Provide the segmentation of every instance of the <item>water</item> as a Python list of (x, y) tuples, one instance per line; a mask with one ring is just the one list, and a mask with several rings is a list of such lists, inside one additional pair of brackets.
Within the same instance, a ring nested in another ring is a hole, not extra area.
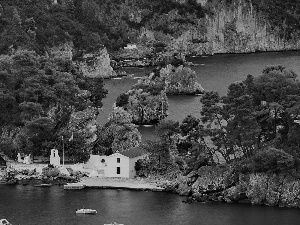
[[(254, 53), (252, 54), (228, 54), (203, 57), (188, 58), (187, 60), (197, 65), (191, 68), (196, 71), (197, 76), (197, 80), (203, 87), (206, 91), (218, 91), (221, 95), (225, 95), (230, 84), (236, 81), (244, 80), (249, 73), (255, 76), (259, 75), (265, 66), (276, 65), (282, 65), (293, 70), (300, 75), (300, 65), (299, 61), (300, 57), (300, 51), (290, 51), (288, 52)], [(112, 106), (118, 96), (122, 93), (124, 93), (129, 90), (131, 86), (137, 82), (137, 78), (142, 76), (151, 71), (151, 68), (135, 68), (131, 69), (127, 69), (128, 74), (133, 74), (133, 76), (127, 77), (120, 80), (105, 80), (105, 88), (109, 90), (107, 97), (103, 100), (104, 108), (100, 115), (98, 120), (100, 124), (104, 124), (112, 110)], [(200, 116), (201, 105), (199, 101), (201, 96), (168, 96), (169, 106), (169, 115), (167, 119), (181, 122), (188, 114), (192, 115), (199, 118)], [(154, 128), (139, 128), (140, 132), (142, 133), (143, 139), (149, 139), (153, 137), (153, 132)]]
[[(181, 201), (186, 198), (181, 196), (169, 193), (159, 192), (146, 192), (121, 190), (87, 189), (74, 191), (70, 190), (65, 190), (60, 186), (53, 186), (49, 188), (38, 188), (30, 185), (26, 186), (19, 185), (13, 187), (2, 185), (0, 188), (0, 218), (6, 218), (14, 225), (18, 224), (23, 225), (56, 225), (60, 224), (67, 225), (101, 225), (115, 221), (127, 225), (221, 225), (299, 225), (300, 217), (299, 209), (293, 209), (262, 206), (256, 206), (236, 204), (216, 203), (215, 204), (203, 203), (186, 204)], [(94, 215), (75, 215), (76, 208), (84, 207), (98, 210), (98, 214)]]

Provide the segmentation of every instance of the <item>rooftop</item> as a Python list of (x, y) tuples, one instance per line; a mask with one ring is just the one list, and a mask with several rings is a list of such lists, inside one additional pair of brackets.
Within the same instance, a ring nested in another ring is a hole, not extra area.
[(140, 156), (145, 155), (147, 152), (143, 149), (139, 147), (136, 147), (132, 148), (128, 150), (120, 152), (119, 153), (130, 158), (134, 158)]

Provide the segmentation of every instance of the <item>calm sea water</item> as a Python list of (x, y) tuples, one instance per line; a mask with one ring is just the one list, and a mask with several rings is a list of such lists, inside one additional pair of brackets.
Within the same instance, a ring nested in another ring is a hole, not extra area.
[[(101, 225), (115, 221), (127, 225), (237, 225), (298, 225), (300, 220), (300, 211), (296, 209), (232, 204), (221, 203), (213, 204), (207, 204), (200, 203), (188, 204), (181, 202), (186, 198), (171, 193), (153, 192), (146, 192), (119, 190), (86, 189), (82, 190), (65, 190), (60, 186), (53, 186), (49, 188), (40, 188), (32, 186), (24, 186), (20, 185), (11, 187), (3, 185), (0, 188), (0, 218), (6, 218), (14, 225), (18, 224), (25, 225)], [(92, 208), (97, 210), (99, 214), (93, 215), (76, 215), (75, 210), (84, 206), (87, 208)]]
[[(290, 51), (288, 52), (254, 53), (252, 54), (228, 54), (203, 57), (188, 58), (188, 61), (193, 62), (196, 66), (191, 68), (196, 71), (197, 77), (197, 81), (202, 85), (205, 90), (212, 91), (218, 91), (221, 95), (225, 95), (230, 84), (236, 81), (244, 80), (249, 73), (255, 76), (259, 75), (266, 66), (277, 65), (282, 65), (293, 70), (300, 75), (300, 51)], [(97, 121), (101, 124), (104, 124), (112, 110), (112, 106), (118, 96), (122, 93), (124, 93), (129, 90), (131, 86), (137, 82), (137, 78), (141, 77), (150, 72), (152, 68), (134, 68), (125, 70), (133, 76), (131, 76), (120, 79), (105, 80), (105, 88), (109, 90), (108, 97), (103, 100), (103, 109)], [(201, 104), (200, 103), (200, 96), (168, 96), (169, 106), (169, 115), (167, 119), (181, 122), (188, 114), (192, 115), (196, 117), (200, 117)], [(140, 127), (139, 129), (143, 136), (143, 139), (149, 139), (153, 137), (154, 128), (150, 128)]]

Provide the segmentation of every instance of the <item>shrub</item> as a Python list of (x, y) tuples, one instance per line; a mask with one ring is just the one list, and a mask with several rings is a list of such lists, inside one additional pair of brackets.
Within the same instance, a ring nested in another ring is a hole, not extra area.
[(45, 167), (42, 172), (43, 176), (51, 177), (55, 177), (59, 175), (60, 172), (58, 168), (56, 168)]
[(275, 173), (292, 171), (295, 167), (295, 160), (293, 156), (285, 152), (285, 151), (270, 147), (259, 152), (250, 158), (239, 163), (237, 169), (244, 173), (251, 172), (262, 172)]

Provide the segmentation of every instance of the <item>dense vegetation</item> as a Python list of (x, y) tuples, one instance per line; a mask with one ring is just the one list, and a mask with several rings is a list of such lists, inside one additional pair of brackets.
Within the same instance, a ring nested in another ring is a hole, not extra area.
[[(189, 0), (184, 5), (171, 0), (165, 1), (131, 1), (119, 0), (115, 1), (107, 0), (62, 0), (57, 2), (60, 4), (53, 4), (53, 0), (33, 0), (29, 1), (17, 0), (3, 0), (0, 5), (0, 54), (7, 53), (13, 48), (23, 47), (32, 49), (39, 53), (44, 53), (49, 47), (72, 41), (78, 51), (90, 51), (104, 45), (110, 49), (117, 49), (131, 42), (136, 42), (140, 27), (145, 26), (154, 30), (166, 33), (177, 33), (179, 24), (195, 23), (195, 19), (204, 16), (204, 11), (201, 6), (194, 0)], [(169, 13), (174, 13), (173, 18), (166, 20), (165, 16)]]
[[(21, 51), (11, 56), (0, 56), (0, 98), (1, 102), (0, 111), (0, 125), (1, 131), (0, 148), (4, 153), (12, 158), (16, 157), (17, 152), (21, 152), (38, 156), (43, 155), (48, 156), (51, 148), (61, 148), (63, 144), (66, 146), (66, 154), (74, 157), (74, 161), (85, 161), (88, 154), (88, 145), (86, 145), (85, 135), (81, 133), (78, 129), (70, 127), (71, 115), (74, 113), (83, 111), (91, 107), (97, 108), (102, 106), (101, 100), (106, 94), (106, 90), (103, 89), (103, 83), (102, 79), (91, 79), (83, 77), (74, 66), (71, 61), (66, 61), (59, 59), (51, 59), (38, 56), (35, 52), (27, 51)], [(72, 143), (68, 143), (68, 140), (71, 136), (71, 130), (74, 131), (73, 136), (74, 138)]]
[(283, 1), (279, 0), (252, 0), (253, 5), (258, 11), (263, 13), (267, 18), (271, 25), (271, 29), (274, 29), (274, 31), (278, 31), (283, 37), (287, 39), (292, 38), (291, 35), (299, 32), (300, 28), (300, 0), (287, 0)]
[[(300, 83), (295, 73), (281, 66), (265, 67), (260, 76), (256, 77), (249, 75), (244, 81), (233, 83), (229, 86), (227, 95), (221, 98), (217, 92), (206, 92), (201, 99), (202, 106), (200, 120), (188, 115), (180, 124), (170, 121), (160, 123), (156, 130), (160, 138), (154, 142), (150, 141), (144, 145), (144, 149), (151, 149), (149, 159), (140, 162), (136, 165), (142, 175), (159, 173), (164, 174), (169, 170), (165, 167), (181, 170), (184, 174), (198, 169), (202, 166), (209, 165), (216, 163), (225, 163), (230, 164), (234, 163), (241, 172), (295, 172), (299, 170), (300, 150), (300, 125), (299, 121), (300, 107)], [(168, 161), (163, 165), (159, 164), (163, 159)]]

